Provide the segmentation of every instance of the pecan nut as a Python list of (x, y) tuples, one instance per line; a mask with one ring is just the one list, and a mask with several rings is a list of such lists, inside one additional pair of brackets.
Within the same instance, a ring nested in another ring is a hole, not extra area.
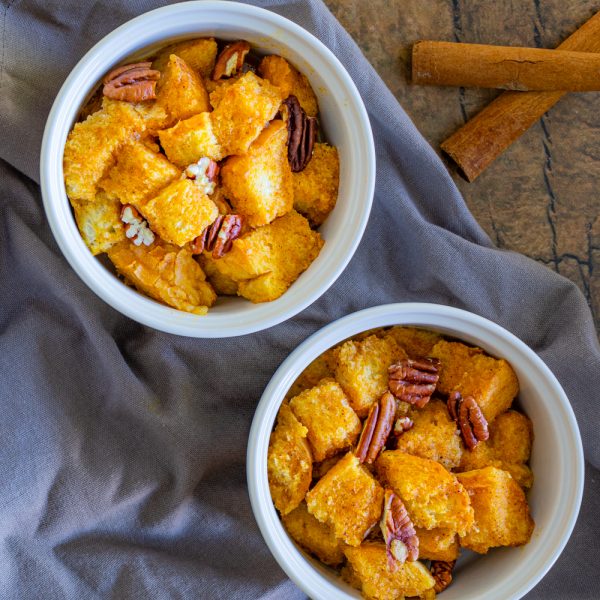
[(372, 406), (363, 427), (356, 450), (356, 455), (361, 463), (372, 464), (386, 444), (388, 438), (393, 424), (396, 408), (396, 404), (393, 396), (389, 392), (385, 392), (380, 401)]
[(420, 358), (406, 359), (389, 366), (389, 386), (391, 391), (399, 400), (413, 404), (419, 408), (424, 407), (429, 401), (431, 396), (435, 390), (439, 377), (439, 369), (440, 361), (435, 358)]
[(446, 589), (451, 583), (453, 578), (452, 574), (456, 561), (437, 561), (431, 561), (430, 570), (435, 582), (434, 590), (436, 593), (440, 593)]
[(181, 179), (187, 178), (193, 181), (200, 190), (206, 195), (210, 195), (215, 192), (217, 179), (220, 168), (218, 163), (206, 157), (202, 157), (195, 163), (189, 165), (182, 174)]
[(450, 394), (447, 401), (447, 405), (449, 413), (452, 419), (458, 423), (464, 442), (469, 450), (473, 450), (480, 441), (486, 441), (489, 437), (488, 424), (478, 404), (472, 396), (468, 396), (463, 398), (459, 391), (455, 391)]
[(214, 259), (220, 258), (231, 249), (233, 241), (239, 237), (242, 227), (242, 216), (234, 214), (220, 215), (209, 227), (205, 228), (201, 235), (194, 239), (191, 245), (192, 254), (201, 254), (204, 250), (211, 251)]
[(212, 75), (212, 80), (217, 81), (224, 77), (231, 77), (241, 70), (244, 64), (245, 58), (250, 50), (250, 44), (245, 41), (237, 41), (226, 45), (221, 52), (216, 60)]
[(127, 204), (122, 207), (120, 216), (121, 220), (125, 225), (125, 236), (129, 239), (137, 246), (143, 245), (148, 246), (154, 242), (155, 236), (142, 216), (133, 205)]
[(103, 95), (112, 99), (136, 103), (156, 98), (156, 84), (160, 77), (160, 71), (151, 69), (151, 62), (141, 62), (118, 67), (111, 72), (103, 79)]
[(384, 496), (384, 506), (380, 525), (385, 543), (389, 566), (393, 569), (399, 564), (409, 561), (417, 561), (419, 553), (419, 540), (406, 508), (400, 498), (391, 489), (385, 489)]
[(287, 108), (288, 146), (288, 159), (292, 172), (299, 172), (305, 169), (312, 157), (315, 142), (317, 134), (317, 121), (315, 117), (308, 117), (302, 108), (296, 96), (290, 95), (283, 103)]
[(414, 426), (414, 422), (407, 416), (402, 416), (397, 419), (394, 427), (393, 434), (397, 437), (401, 436), (405, 432), (409, 430)]

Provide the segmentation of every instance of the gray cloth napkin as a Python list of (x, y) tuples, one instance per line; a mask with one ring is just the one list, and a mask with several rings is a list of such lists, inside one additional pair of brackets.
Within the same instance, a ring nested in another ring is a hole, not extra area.
[(255, 3), (289, 17), (317, 36), (339, 57), (357, 83), (370, 115), (377, 147), (377, 190), (369, 224), (355, 257), (334, 286), (321, 299), (289, 322), (248, 337), (220, 340), (193, 340), (156, 332), (123, 317), (98, 299), (76, 276), (58, 250), (45, 220), (38, 183), (39, 149), (45, 119), (55, 95), (70, 69), (97, 40), (129, 18), (163, 4), (160, 0), (77, 1), (73, 0), (4, 0), (0, 5), (0, 177), (0, 401), (0, 598), (4, 599), (299, 598), (304, 595), (286, 579), (264, 544), (251, 513), (245, 482), (246, 439), (256, 403), (276, 367), (303, 339), (332, 320), (367, 306), (400, 301), (429, 301), (469, 309), (506, 327), (535, 349), (560, 379), (575, 409), (584, 440), (587, 463), (587, 484), (580, 517), (571, 541), (553, 569), (528, 598), (598, 598), (600, 475), (599, 411), (600, 351), (590, 312), (575, 285), (525, 257), (496, 249), (474, 220), (445, 169), (356, 46), (319, 0), (262, 0)]

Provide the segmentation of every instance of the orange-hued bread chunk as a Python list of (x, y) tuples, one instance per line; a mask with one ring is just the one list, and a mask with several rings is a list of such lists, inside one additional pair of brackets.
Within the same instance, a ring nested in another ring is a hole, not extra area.
[(291, 398), (303, 391), (312, 387), (318, 384), (320, 380), (334, 377), (334, 366), (335, 362), (334, 355), (334, 348), (331, 348), (312, 361), (298, 377), (291, 386), (286, 396)]
[(440, 359), (440, 377), (437, 388), (444, 394), (448, 394), (454, 391), (458, 391), (464, 396), (473, 396), (479, 405), (489, 424), (500, 414), (508, 409), (518, 393), (519, 387), (517, 376), (508, 362), (503, 359), (496, 359), (484, 354), (481, 349), (468, 346), (459, 342), (450, 342), (442, 340), (434, 346), (430, 355)]
[(150, 246), (136, 246), (133, 242), (126, 240), (109, 248), (107, 252), (117, 271), (121, 274), (139, 290), (151, 297), (177, 309), (198, 314), (206, 314), (208, 307), (213, 305), (217, 296), (209, 283), (205, 281), (205, 276), (200, 266), (193, 258), (189, 250), (156, 241)]
[(440, 335), (434, 332), (413, 327), (403, 326), (394, 326), (384, 332), (384, 337), (388, 336), (395, 340), (406, 352), (409, 357), (428, 357), (434, 346), (442, 339)]
[(456, 476), (468, 492), (474, 512), (474, 523), (468, 532), (460, 537), (460, 545), (479, 553), (487, 553), (489, 548), (501, 546), (519, 546), (529, 542), (534, 528), (534, 523), (530, 515), (527, 500), (522, 489), (508, 472), (492, 467), (460, 473)]
[(337, 149), (324, 143), (315, 143), (312, 158), (304, 170), (292, 174), (294, 208), (299, 212), (307, 217), (313, 226), (321, 225), (336, 205), (339, 183), (339, 161)]
[(340, 460), (323, 476), (306, 496), (308, 511), (321, 522), (331, 527), (336, 537), (353, 546), (359, 546), (370, 528), (377, 523), (381, 515), (384, 491), (381, 486), (365, 467), (361, 465), (354, 454), (349, 453)]
[(312, 454), (306, 438), (307, 430), (296, 418), (287, 404), (283, 404), (279, 410), (276, 426), (271, 435), (268, 449), (267, 466), (270, 491), (275, 506), (283, 516), (295, 509), (303, 500), (309, 488), (312, 478)]
[(93, 201), (72, 201), (76, 221), (83, 240), (94, 255), (104, 252), (113, 245), (125, 239), (125, 233), (124, 226), (120, 218), (121, 204), (118, 200), (111, 200), (102, 193), (98, 193)]
[(197, 72), (203, 77), (208, 77), (212, 74), (217, 54), (217, 44), (214, 38), (199, 38), (185, 41), (173, 44), (161, 50), (152, 64), (152, 68), (160, 71), (164, 71), (168, 63), (171, 53), (177, 56), (181, 59), (192, 69)]
[(236, 296), (238, 291), (238, 283), (228, 276), (220, 271), (216, 265), (218, 259), (214, 259), (209, 253), (205, 253), (197, 257), (209, 281), (215, 290), (219, 295)]
[(290, 400), (290, 407), (300, 422), (308, 428), (308, 439), (312, 449), (314, 460), (319, 462), (354, 444), (357, 440), (361, 430), (361, 422), (351, 407), (343, 390), (334, 379), (324, 379), (318, 385), (302, 392)]
[(293, 196), (292, 175), (287, 155), (287, 127), (283, 121), (275, 120), (262, 132), (249, 148), (247, 153), (242, 156), (231, 156), (224, 163), (221, 170), (221, 179), (225, 195), (230, 201), (236, 212), (241, 213), (250, 225), (254, 227), (267, 224), (290, 211), (293, 205)]
[(460, 533), (464, 533), (469, 530), (473, 522), (473, 512), (467, 492), (455, 475), (449, 472), (437, 462), (408, 454), (397, 450), (383, 452), (376, 461), (376, 468), (379, 478), (395, 491), (403, 501), (414, 525), (421, 528), (430, 529), (442, 527), (451, 529)]
[(450, 561), (458, 559), (459, 549), (458, 537), (455, 530), (444, 528), (436, 528), (428, 530), (420, 528), (416, 528), (416, 533), (419, 540), (419, 559), (430, 560)]

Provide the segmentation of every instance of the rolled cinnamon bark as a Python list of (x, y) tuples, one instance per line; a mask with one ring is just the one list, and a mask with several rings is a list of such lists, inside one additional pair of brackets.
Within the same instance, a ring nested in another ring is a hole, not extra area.
[[(458, 165), (460, 172), (468, 181), (472, 181), (479, 175), (508, 147), (547, 111), (562, 98), (566, 92), (557, 91), (524, 92), (505, 91), (450, 137), (441, 144), (441, 149)], [(600, 52), (600, 12), (591, 18), (558, 47), (562, 50), (582, 52)]]
[(430, 41), (421, 41), (413, 44), (412, 61), (412, 81), (417, 84), (490, 88), (525, 91), (600, 91), (600, 54), (560, 50)]

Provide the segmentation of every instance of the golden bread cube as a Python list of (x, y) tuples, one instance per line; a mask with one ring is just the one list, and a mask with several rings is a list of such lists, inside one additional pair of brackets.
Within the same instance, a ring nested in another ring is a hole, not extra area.
[(223, 156), (223, 152), (213, 132), (211, 114), (207, 112), (202, 112), (188, 119), (179, 121), (175, 126), (158, 132), (160, 142), (169, 160), (183, 169), (191, 164), (195, 163), (204, 156), (218, 162)]
[(438, 462), (447, 469), (451, 470), (459, 465), (464, 448), (460, 434), (455, 421), (450, 418), (446, 404), (442, 400), (432, 399), (421, 409), (411, 408), (408, 412), (408, 416), (414, 423), (413, 427), (398, 437), (397, 444), (397, 449), (410, 454)]
[(312, 454), (306, 438), (307, 430), (296, 418), (287, 404), (282, 404), (277, 417), (277, 424), (270, 437), (267, 461), (268, 478), (271, 495), (274, 505), (282, 515), (288, 514), (299, 506), (307, 493), (312, 480)]
[(473, 348), (461, 343), (442, 340), (433, 347), (430, 356), (440, 359), (440, 377), (437, 388), (441, 393), (448, 394), (454, 391), (459, 391), (463, 397), (472, 395), (479, 405), (486, 419), (490, 423), (500, 414), (510, 407), (519, 390), (518, 378), (510, 365), (505, 359), (496, 359), (486, 355), (478, 348)]
[(374, 334), (360, 341), (347, 341), (336, 349), (336, 355), (335, 377), (349, 397), (350, 404), (361, 419), (366, 416), (372, 404), (378, 401), (388, 387), (388, 367), (399, 359), (406, 358), (405, 352), (392, 340), (379, 338)]
[(144, 130), (145, 126), (143, 119), (129, 103), (105, 99), (101, 110), (94, 113), (81, 123), (76, 123), (67, 138), (63, 159), (64, 176), (67, 195), (72, 200), (94, 200), (97, 192), (97, 185), (105, 172), (114, 162), (116, 151), (123, 145), (134, 140), (136, 136)]
[(351, 585), (360, 583), (359, 587), (364, 597), (370, 600), (396, 600), (408, 597), (422, 596), (426, 591), (434, 587), (435, 581), (427, 568), (419, 561), (408, 561), (391, 569), (387, 556), (385, 544), (378, 542), (366, 542), (358, 547), (344, 547), (344, 553), (348, 560), (348, 570), (343, 572), (343, 576)]
[(293, 383), (286, 396), (291, 398), (305, 390), (313, 387), (319, 383), (322, 379), (334, 377), (334, 368), (335, 364), (334, 355), (334, 348), (330, 348), (309, 364)]
[(459, 548), (458, 537), (455, 530), (444, 528), (427, 529), (417, 528), (415, 529), (419, 542), (419, 559), (426, 560), (452, 561), (457, 559), (459, 555)]
[(313, 479), (317, 480), (321, 478), (336, 464), (344, 457), (344, 454), (337, 454), (337, 455), (330, 457), (321, 462), (313, 463)]
[(331, 527), (336, 537), (352, 546), (359, 546), (368, 532), (378, 521), (381, 516), (384, 492), (383, 488), (365, 467), (361, 465), (355, 455), (349, 452), (326, 473), (306, 495), (308, 511), (321, 522)]
[(173, 44), (161, 50), (152, 64), (152, 68), (163, 72), (167, 66), (171, 53), (177, 56), (181, 59), (192, 69), (197, 72), (203, 77), (210, 77), (214, 68), (217, 52), (217, 44), (214, 38), (199, 38), (185, 41)]
[(342, 544), (335, 536), (329, 527), (320, 522), (308, 512), (306, 505), (303, 501), (297, 508), (282, 517), (283, 524), (291, 537), (305, 550), (314, 555), (324, 563), (334, 567), (344, 561), (344, 554), (342, 550)]
[(280, 56), (276, 55), (270, 55), (263, 58), (258, 68), (260, 75), (274, 85), (280, 88), (284, 99), (291, 95), (296, 96), (300, 104), (308, 116), (315, 117), (318, 113), (318, 103), (315, 95), (306, 76), (301, 73), (290, 64), (287, 60)]
[(224, 163), (221, 169), (221, 179), (225, 195), (230, 201), (236, 212), (241, 213), (251, 227), (255, 227), (267, 224), (290, 211), (293, 206), (293, 197), (292, 174), (287, 155), (287, 127), (283, 121), (275, 120), (260, 134), (243, 156), (230, 156)]
[(221, 99), (212, 115), (213, 130), (219, 143), (223, 148), (224, 155), (243, 154), (247, 152), (250, 146), (268, 122), (272, 120), (278, 112), (282, 99), (280, 90), (252, 73), (248, 72), (231, 85), (224, 88)]
[(394, 326), (385, 332), (384, 337), (388, 336), (395, 340), (406, 352), (409, 357), (428, 357), (436, 343), (443, 339), (440, 335), (434, 332), (413, 327), (403, 326)]
[(534, 528), (534, 522), (530, 516), (528, 503), (523, 490), (508, 472), (492, 467), (457, 474), (459, 480), (468, 492), (474, 512), (474, 525), (465, 535), (459, 532), (461, 546), (483, 554), (488, 552), (489, 548), (503, 546), (519, 546), (529, 542)]
[(362, 429), (360, 420), (349, 404), (347, 397), (337, 382), (333, 379), (324, 379), (316, 386), (302, 392), (290, 400), (289, 405), (297, 418), (308, 430), (308, 440), (312, 448), (314, 461), (320, 462), (353, 445), (356, 441)]
[(473, 522), (473, 512), (467, 492), (454, 474), (449, 472), (437, 462), (408, 454), (397, 450), (383, 452), (376, 461), (376, 468), (379, 478), (395, 491), (403, 501), (415, 527), (430, 529), (443, 527), (448, 528), (463, 534), (470, 529)]
[(108, 248), (107, 253), (118, 272), (122, 275), (140, 291), (155, 299), (180, 310), (197, 314), (206, 314), (208, 307), (213, 305), (217, 296), (209, 283), (205, 281), (205, 276), (200, 266), (193, 258), (189, 250), (163, 243), (157, 240), (150, 246), (136, 246), (130, 239)]
[(167, 242), (180, 246), (192, 241), (202, 233), (204, 229), (213, 223), (219, 214), (216, 205), (200, 189), (192, 180), (184, 179), (173, 182), (145, 204), (141, 209), (144, 216), (148, 221), (151, 229)]
[(120, 218), (121, 204), (118, 200), (112, 200), (100, 192), (93, 201), (73, 201), (74, 214), (81, 236), (94, 256), (104, 252), (113, 245), (125, 239), (125, 232), (123, 223)]
[(213, 81), (210, 79), (205, 79), (205, 84), (209, 93), (210, 101), (214, 110), (219, 105), (223, 97), (225, 90), (237, 82), (244, 74), (239, 73), (229, 78), (224, 78), (217, 81)]
[(202, 267), (206, 274), (207, 278), (217, 293), (217, 294), (222, 295), (236, 296), (238, 291), (238, 286), (239, 284), (227, 275), (222, 273), (215, 264), (217, 259), (214, 259), (209, 253), (205, 253), (197, 257)]
[(139, 208), (150, 198), (181, 175), (181, 171), (161, 154), (152, 150), (144, 143), (138, 141), (123, 147), (116, 155), (116, 164), (108, 170), (99, 183), (99, 187), (105, 192), (108, 198), (118, 200), (124, 204), (131, 204)]
[(292, 174), (294, 208), (309, 219), (312, 225), (317, 226), (321, 225), (336, 205), (339, 183), (339, 161), (337, 149), (324, 143), (315, 143), (312, 158), (304, 170)]

